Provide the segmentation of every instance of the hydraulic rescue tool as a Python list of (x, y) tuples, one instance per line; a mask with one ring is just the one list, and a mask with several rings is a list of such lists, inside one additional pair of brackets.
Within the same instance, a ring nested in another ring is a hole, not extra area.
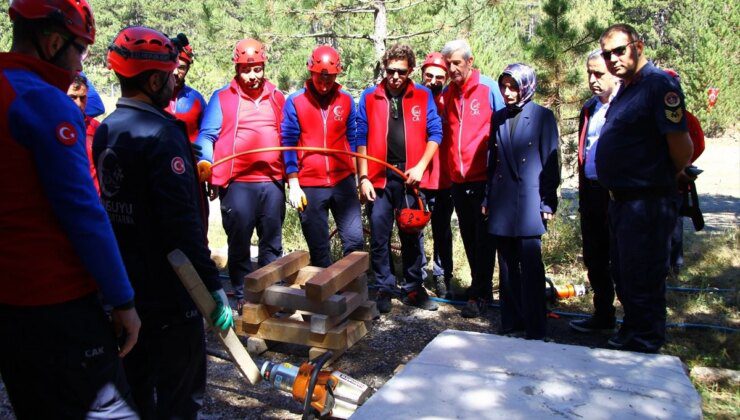
[[(322, 371), (322, 367), (332, 356), (331, 352), (327, 352), (313, 360), (305, 363), (298, 367), (285, 363), (281, 364), (265, 361), (260, 371), (234, 331), (230, 329), (222, 331), (214, 327), (213, 331), (231, 356), (231, 360), (252, 385), (256, 384), (264, 378), (277, 389), (291, 393), (294, 399), (303, 404), (303, 419), (331, 417), (346, 419), (369, 397), (370, 390), (368, 386), (345, 374), (337, 371)], [(192, 264), (182, 251), (177, 249), (168, 254), (168, 260), (203, 316), (212, 327), (209, 315), (216, 308), (216, 304)]]

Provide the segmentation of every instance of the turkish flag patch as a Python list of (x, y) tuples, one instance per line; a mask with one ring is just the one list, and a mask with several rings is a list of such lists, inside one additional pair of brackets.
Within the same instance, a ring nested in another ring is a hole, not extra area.
[(176, 157), (172, 159), (171, 164), (171, 168), (174, 173), (179, 175), (184, 173), (185, 171), (185, 167), (184, 160), (180, 157)]
[(62, 144), (66, 146), (72, 146), (77, 142), (78, 136), (77, 130), (75, 129), (74, 125), (68, 122), (63, 122), (58, 125), (55, 130), (57, 140)]

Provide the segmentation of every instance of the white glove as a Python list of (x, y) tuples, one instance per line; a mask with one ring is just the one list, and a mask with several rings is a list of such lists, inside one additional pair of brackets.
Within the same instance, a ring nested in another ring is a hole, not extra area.
[(288, 199), (291, 206), (295, 208), (301, 213), (307, 205), (307, 199), (305, 194), (300, 187), (298, 178), (291, 178), (288, 180), (289, 184), (289, 192)]

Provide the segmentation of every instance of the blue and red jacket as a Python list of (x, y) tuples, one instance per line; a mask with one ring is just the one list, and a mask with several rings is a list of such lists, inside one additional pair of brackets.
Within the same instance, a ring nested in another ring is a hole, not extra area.
[(119, 306), (131, 303), (133, 295), (110, 223), (91, 179), (85, 143), (85, 127), (82, 113), (66, 95), (73, 76), (63, 69), (22, 54), (2, 53), (0, 57), (0, 146), (6, 158), (0, 170), (0, 251), (0, 304), (19, 306), (38, 306), (67, 302), (100, 290), (108, 304)]
[[(432, 141), (439, 144), (442, 139), (442, 123), (437, 111), (432, 92), (427, 88), (409, 81), (402, 98), (407, 169), (416, 165), (422, 157), (426, 149), (427, 141)], [(386, 82), (384, 79), (379, 85), (368, 88), (362, 93), (358, 107), (357, 128), (357, 146), (367, 146), (367, 155), (387, 161), (387, 149), (388, 123), (390, 103), (386, 95)], [(386, 167), (373, 161), (368, 161), (368, 177), (375, 188), (385, 188), (386, 180)], [(429, 172), (427, 168), (421, 181), (421, 187), (426, 189), (429, 179)]]
[[(337, 84), (332, 88), (328, 108), (323, 110), (308, 80), (305, 87), (289, 96), (283, 109), (283, 120), (281, 126), (282, 146), (305, 146), (356, 151), (356, 109), (352, 97)], [(300, 185), (306, 187), (330, 187), (356, 172), (352, 156), (335, 154), (329, 155), (311, 152), (301, 152), (287, 151), (283, 154), (286, 174), (298, 172)]]
[[(237, 82), (234, 78), (229, 84), (214, 92), (207, 107), (196, 143), (202, 154), (198, 159), (213, 162), (228, 156), (242, 152), (255, 149), (280, 146), (280, 124), (285, 97), (271, 82), (265, 80), (263, 94), (259, 101), (268, 100), (274, 113), (275, 123), (274, 133), (268, 136), (249, 136), (253, 141), (246, 142), (238, 140), (237, 131), (239, 124), (249, 124), (248, 116), (244, 115), (244, 101), (253, 101), (240, 88)], [(213, 168), (211, 181), (214, 185), (227, 186), (231, 181), (248, 182), (265, 182), (283, 179), (283, 166), (281, 153), (276, 151), (245, 155)]]
[(496, 81), (480, 74), (480, 70), (474, 69), (461, 88), (456, 83), (451, 83), (443, 93), (443, 98), (445, 109), (443, 116), (446, 126), (442, 147), (446, 149), (451, 180), (454, 183), (485, 181), (487, 176), (487, 157), (491, 118), (494, 112), (504, 107), (503, 99)]
[(198, 135), (204, 111), (206, 107), (206, 103), (202, 95), (196, 90), (187, 85), (183, 85), (181, 89), (175, 91), (167, 109), (169, 113), (179, 120), (185, 123), (187, 138), (194, 143)]

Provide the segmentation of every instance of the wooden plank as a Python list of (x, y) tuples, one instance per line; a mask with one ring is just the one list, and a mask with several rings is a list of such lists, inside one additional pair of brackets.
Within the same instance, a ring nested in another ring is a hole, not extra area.
[[(185, 254), (177, 248), (166, 256), (169, 262), (178, 276), (202, 315), (206, 320), (209, 326), (213, 327), (210, 315), (216, 308), (216, 303), (195, 269)], [(260, 371), (240, 341), (234, 330), (230, 328), (224, 331), (214, 328), (214, 333), (226, 348), (236, 366), (252, 385), (261, 381)], [(346, 333), (344, 339), (346, 345)]]
[(298, 287), (303, 288), (303, 287), (307, 281), (317, 274), (321, 272), (324, 268), (312, 266), (307, 266), (302, 268), (295, 274), (287, 278), (286, 279), (286, 283), (290, 284), (293, 287)]
[(312, 360), (325, 353), (328, 351), (332, 351), (332, 355), (327, 362), (325, 362), (323, 366), (326, 367), (331, 366), (333, 363), (335, 361), (346, 352), (346, 349), (336, 349), (330, 350), (318, 347), (311, 347), (309, 350), (309, 360)]
[(340, 295), (345, 297), (346, 301), (347, 310), (339, 315), (333, 316), (329, 316), (321, 314), (312, 314), (310, 321), (310, 328), (312, 332), (319, 334), (325, 334), (332, 328), (338, 325), (343, 321), (360, 306), (363, 302), (367, 301), (367, 290), (364, 296), (361, 294), (353, 292), (344, 292)]
[(247, 335), (263, 339), (276, 341), (330, 349), (342, 349), (347, 347), (347, 328), (341, 329), (335, 328), (331, 330), (326, 334), (322, 335), (311, 333), (310, 327), (307, 323), (289, 319), (276, 319), (272, 318), (264, 321), (258, 325), (253, 325), (242, 323), (242, 329)]
[(347, 348), (351, 347), (355, 344), (363, 337), (367, 334), (371, 326), (371, 321), (359, 321), (349, 320), (346, 329)]
[(307, 299), (304, 291), (299, 289), (276, 285), (267, 288), (263, 293), (262, 302), (266, 304), (286, 308), (333, 316), (342, 314), (347, 310), (346, 298), (339, 295), (334, 295), (322, 302), (317, 302)]
[(241, 317), (242, 321), (248, 324), (258, 324), (269, 318), (271, 314), (266, 305), (250, 303), (246, 303), (242, 308), (242, 312)]
[(309, 299), (318, 302), (325, 300), (343, 288), (347, 286), (350, 282), (368, 271), (369, 267), (369, 253), (356, 251), (351, 253), (314, 276), (306, 284), (306, 294)]
[(308, 251), (295, 251), (282, 257), (265, 266), (260, 268), (245, 276), (244, 281), (244, 286), (246, 290), (253, 292), (261, 292), (267, 287), (292, 275), (308, 264), (310, 259)]
[(258, 338), (254, 337), (247, 337), (247, 349), (250, 354), (255, 354), (259, 355), (269, 350), (271, 343), (263, 339)]
[(368, 288), (367, 286), (368, 278), (366, 274), (362, 274), (355, 279), (349, 282), (346, 286), (341, 289), (341, 291), (350, 291), (365, 295), (367, 301)]
[(379, 317), (380, 315), (375, 301), (367, 301), (362, 304), (354, 311), (349, 315), (349, 319), (356, 320), (366, 321), (370, 321)]

